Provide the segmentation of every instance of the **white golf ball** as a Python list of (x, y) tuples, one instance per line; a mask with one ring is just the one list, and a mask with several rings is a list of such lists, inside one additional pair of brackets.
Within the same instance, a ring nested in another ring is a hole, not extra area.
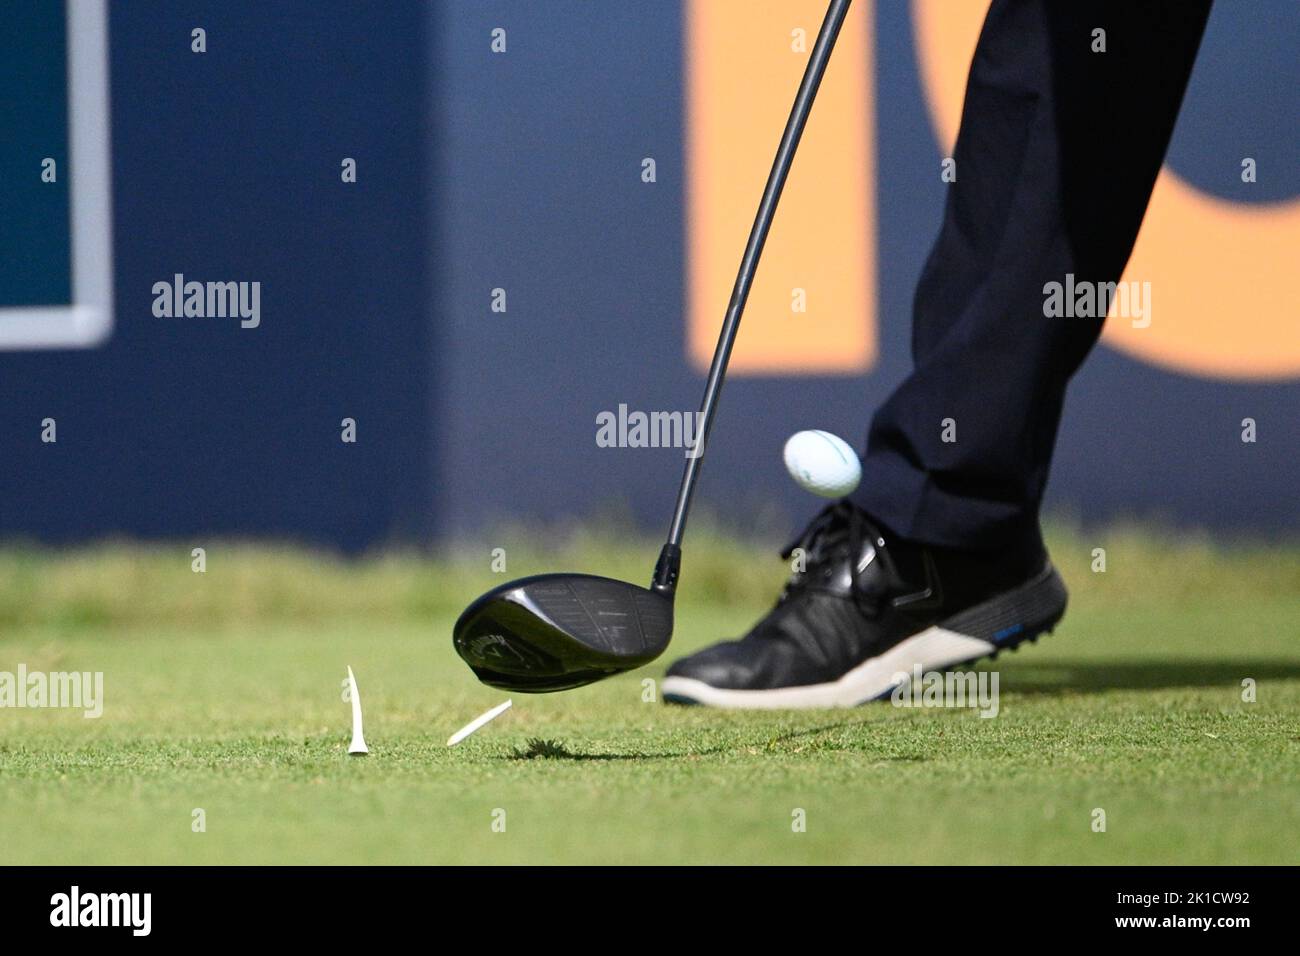
[(861, 463), (855, 451), (838, 436), (822, 430), (807, 430), (795, 433), (786, 442), (783, 455), (785, 464), (790, 474), (801, 487), (821, 497), (838, 498), (848, 495), (857, 487), (861, 477)]

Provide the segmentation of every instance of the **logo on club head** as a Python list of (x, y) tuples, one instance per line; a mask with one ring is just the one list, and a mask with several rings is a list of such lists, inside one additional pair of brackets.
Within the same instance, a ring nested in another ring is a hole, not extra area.
[(526, 645), (511, 640), (507, 635), (499, 633), (484, 633), (468, 638), (464, 643), (464, 656), (496, 669), (516, 671), (527, 671), (546, 670), (549, 665), (545, 655)]
[(498, 634), (483, 634), (471, 638), (467, 643), (467, 650), (474, 655), (485, 659), (502, 660), (510, 659), (523, 660), (517, 650), (512, 646), (504, 635)]

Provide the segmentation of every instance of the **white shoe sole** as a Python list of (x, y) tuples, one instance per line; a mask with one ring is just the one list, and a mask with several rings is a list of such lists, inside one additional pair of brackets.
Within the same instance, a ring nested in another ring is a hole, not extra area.
[(670, 676), (664, 679), (661, 690), (665, 699), (731, 709), (799, 709), (853, 707), (886, 695), (902, 682), (909, 679), (915, 666), (919, 664), (923, 671), (937, 670), (989, 655), (998, 648), (991, 642), (933, 626), (904, 640), (886, 652), (864, 662), (831, 683), (762, 690), (738, 690), (713, 687), (693, 678)]
[(740, 690), (714, 687), (693, 677), (667, 676), (660, 687), (665, 701), (735, 709), (802, 709), (852, 707), (886, 696), (909, 679), (918, 665), (923, 671), (940, 671), (1012, 648), (1053, 628), (1064, 612), (1068, 595), (1062, 582), (1050, 564), (1034, 578), (1022, 586), (951, 617), (941, 625), (935, 625), (906, 638), (882, 654), (865, 661), (831, 683), (758, 690)]

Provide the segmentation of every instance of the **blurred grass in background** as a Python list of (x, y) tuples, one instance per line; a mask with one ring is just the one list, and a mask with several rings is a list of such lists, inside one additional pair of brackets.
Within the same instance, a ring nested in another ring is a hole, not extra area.
[[(0, 547), (0, 626), (38, 625), (103, 627), (118, 624), (202, 622), (208, 624), (282, 620), (309, 622), (356, 616), (379, 621), (417, 621), (460, 611), (474, 595), (507, 579), (549, 571), (575, 571), (648, 583), (659, 542), (631, 531), (580, 529), (538, 530), (509, 528), (431, 555), (393, 550), (355, 559), (294, 547), (231, 541), (206, 543), (206, 573), (192, 572), (190, 545), (115, 543), (65, 550), (9, 545)], [(1050, 553), (1069, 585), (1072, 602), (1138, 602), (1215, 597), (1226, 602), (1294, 595), (1300, 613), (1300, 544), (1220, 543), (1210, 538), (1135, 526), (1088, 532), (1057, 522), (1046, 529)], [(679, 600), (749, 606), (770, 603), (788, 572), (772, 541), (747, 540), (700, 519), (690, 528)], [(492, 573), (492, 550), (505, 548), (506, 573)], [(1106, 573), (1092, 572), (1095, 548), (1105, 548)]]

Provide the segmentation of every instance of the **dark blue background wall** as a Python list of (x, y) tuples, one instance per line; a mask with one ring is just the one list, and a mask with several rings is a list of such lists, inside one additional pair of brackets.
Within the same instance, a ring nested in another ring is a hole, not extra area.
[[(111, 10), (117, 310), (113, 339), (96, 351), (0, 354), (0, 533), (69, 542), (105, 536), (282, 535), (351, 549), (476, 529), (502, 517), (582, 518), (617, 504), (655, 531), (666, 521), (682, 461), (680, 450), (597, 448), (595, 416), (604, 409), (694, 409), (702, 382), (685, 360), (683, 305), (682, 11), (663, 0), (355, 4), (331, 0), (310, 4), (118, 2)], [(1294, 465), (1300, 441), (1300, 385), (1212, 382), (1156, 370), (1101, 347), (1072, 386), (1048, 506), (1092, 519), (1152, 514), (1187, 524), (1272, 533), (1300, 530)], [(943, 188), (934, 172), (939, 154), (919, 90), (907, 4), (879, 2), (872, 29), (876, 54), (881, 361), (864, 377), (738, 378), (729, 383), (700, 494), (705, 507), (744, 524), (758, 511), (794, 522), (816, 506), (785, 477), (779, 450), (792, 430), (822, 426), (858, 441), (871, 409), (907, 371), (910, 294), (937, 224)], [(1296, 132), (1300, 15), (1293, 4), (1228, 2), (1217, 7), (1170, 157), (1177, 171), (1204, 189), (1220, 156), (1255, 155), (1290, 178), (1260, 198), (1275, 200), (1300, 193)], [(243, 331), (235, 320), (154, 318), (151, 285), (178, 272), (197, 279), (262, 281), (262, 327)], [(1274, 57), (1262, 55), (1256, 11), (1271, 16)], [(1242, 445), (1238, 425), (1248, 415), (1260, 423), (1260, 442)], [(658, 183), (647, 187), (638, 176), (642, 156), (658, 158)], [(490, 53), (489, 31), (508, 28), (509, 54)], [(58, 419), (58, 444), (39, 442), (40, 419)], [(207, 28), (208, 53), (190, 53), (191, 27)], [(340, 183), (342, 157), (358, 159), (359, 182)], [(341, 418), (358, 420), (357, 444), (339, 442)], [(489, 310), (494, 287), (507, 289), (508, 313)]]
[[(116, 328), (101, 350), (0, 354), (0, 531), (66, 542), (107, 535), (283, 534), (356, 548), (394, 535), (427, 533), (433, 456), (431, 395), (439, 325), (431, 311), (428, 268), (429, 115), (423, 78), (430, 60), (423, 3), (357, 4), (346, 0), (302, 4), (131, 2), (110, 5), (116, 265)], [(191, 279), (261, 281), (261, 327), (244, 331), (235, 319), (154, 318), (152, 285), (179, 272)], [(358, 183), (342, 184), (339, 164), (346, 155), (359, 160)], [(344, 416), (358, 420), (358, 444), (346, 446), (338, 438)], [(40, 443), (40, 421), (57, 419), (58, 443)], [(207, 53), (190, 52), (190, 30), (207, 29)]]

